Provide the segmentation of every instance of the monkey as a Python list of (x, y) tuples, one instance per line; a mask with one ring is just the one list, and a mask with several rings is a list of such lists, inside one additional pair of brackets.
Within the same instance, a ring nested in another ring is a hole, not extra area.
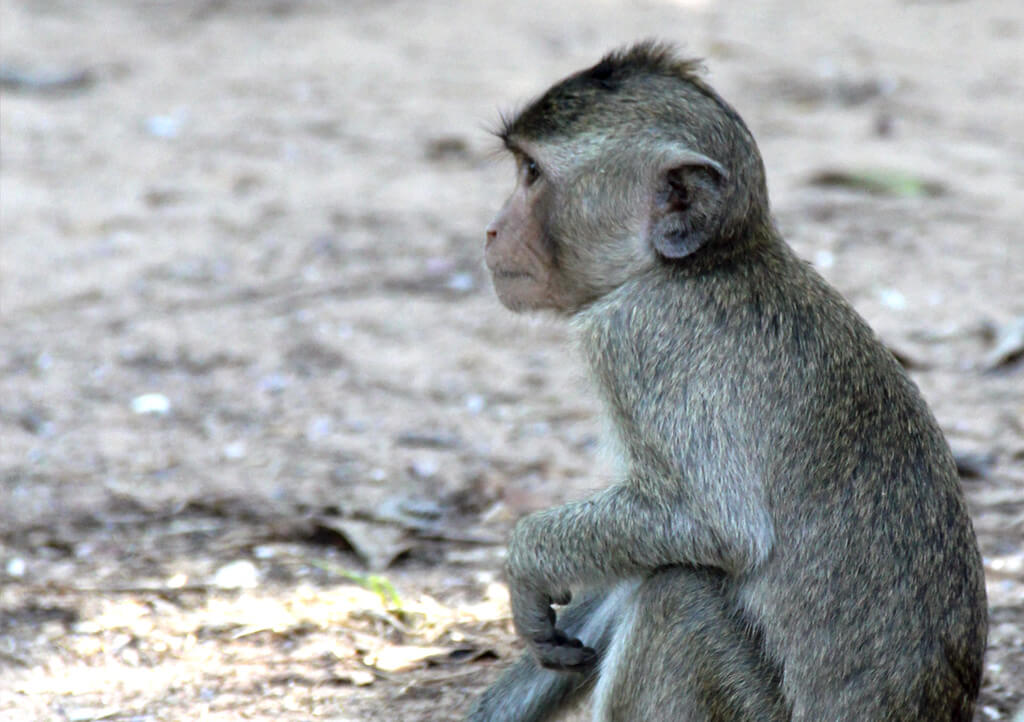
[(588, 498), (526, 515), (513, 527), (505, 563), (513, 625), (528, 651), (476, 699), (466, 718), (475, 722), (547, 720), (589, 699), (594, 721), (970, 721), (981, 682), (988, 618), (982, 563), (950, 448), (915, 384), (851, 305), (787, 245), (771, 218), (764, 165), (751, 132), (735, 110), (703, 79), (702, 66), (661, 41), (647, 40), (612, 51), (593, 66), (566, 77), (504, 122), (497, 134), (516, 162), (516, 187), (486, 231), (483, 256), (499, 301), (513, 312), (543, 312), (564, 319), (607, 418), (615, 460), (611, 485)]

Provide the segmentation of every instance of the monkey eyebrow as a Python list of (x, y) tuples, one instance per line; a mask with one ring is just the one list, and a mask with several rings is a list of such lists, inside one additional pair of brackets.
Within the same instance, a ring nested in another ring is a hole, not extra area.
[(497, 135), (502, 142), (505, 150), (517, 158), (527, 157), (529, 155), (510, 135), (502, 134)]
[(513, 125), (515, 121), (515, 114), (504, 111), (499, 111), (499, 121), (496, 127), (491, 128), (489, 132), (496, 137), (499, 138), (507, 149), (512, 150), (510, 137)]
[(522, 148), (515, 141), (507, 131), (502, 131), (498, 136), (502, 142), (505, 149), (514, 155), (526, 155)]

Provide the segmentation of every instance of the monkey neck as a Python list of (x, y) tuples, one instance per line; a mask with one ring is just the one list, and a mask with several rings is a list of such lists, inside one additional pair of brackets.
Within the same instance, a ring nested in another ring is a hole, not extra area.
[[(623, 331), (623, 318), (633, 319), (625, 322), (628, 335), (644, 335), (647, 322), (640, 318), (651, 313), (661, 314), (666, 304), (678, 308), (678, 317), (668, 328), (678, 328), (675, 324), (700, 324), (698, 317), (725, 302), (736, 302), (736, 282), (727, 284), (728, 298), (722, 298), (722, 285), (715, 279), (723, 274), (739, 281), (740, 285), (772, 283), (771, 278), (787, 275), (787, 268), (802, 268), (802, 264), (782, 238), (770, 219), (766, 218), (756, 230), (734, 239), (724, 238), (683, 259), (660, 262), (606, 294), (585, 305), (569, 316), (576, 342), (591, 366), (601, 363), (602, 349)], [(663, 333), (667, 328), (660, 325), (657, 333)], [(639, 327), (633, 322), (640, 319)]]

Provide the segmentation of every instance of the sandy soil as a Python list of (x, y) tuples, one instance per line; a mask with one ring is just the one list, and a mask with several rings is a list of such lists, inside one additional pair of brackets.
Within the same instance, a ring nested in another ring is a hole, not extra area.
[(516, 651), (499, 576), (503, 537), (519, 514), (582, 494), (604, 480), (594, 449), (598, 425), (558, 323), (512, 317), (495, 302), (480, 265), (481, 230), (510, 187), (511, 171), (485, 130), (507, 109), (621, 42), (652, 35), (672, 39), (707, 58), (711, 80), (746, 118), (763, 146), (777, 218), (794, 247), (845, 293), (907, 364), (959, 454), (986, 564), (992, 625), (980, 719), (1006, 719), (1024, 703), (1024, 368), (1013, 322), (1024, 317), (1024, 6), (1015, 0), (821, 2), (664, 2), (462, 3), (199, 0), (83, 3), (7, 0), (0, 5), (2, 283), (0, 310), (0, 718), (15, 720), (451, 719)]

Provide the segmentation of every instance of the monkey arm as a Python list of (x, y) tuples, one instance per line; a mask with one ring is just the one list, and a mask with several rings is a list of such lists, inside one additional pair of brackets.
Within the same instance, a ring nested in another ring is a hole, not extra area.
[(718, 492), (727, 498), (714, 506), (727, 506), (732, 517), (725, 523), (712, 523), (711, 519), (724, 517), (723, 509), (693, 509), (697, 504), (647, 493), (639, 484), (626, 483), (613, 486), (589, 499), (534, 513), (520, 520), (514, 530), (509, 545), (507, 569), (510, 580), (560, 590), (553, 597), (563, 596), (568, 589), (594, 586), (603, 582), (644, 575), (661, 566), (686, 564), (721, 569), (731, 574), (740, 574), (763, 563), (771, 551), (773, 532), (770, 517), (760, 504), (728, 498), (741, 495), (720, 487)]
[(761, 563), (770, 552), (772, 534), (767, 512), (756, 505), (737, 504), (732, 525), (711, 525), (695, 513), (688, 513), (688, 504), (647, 494), (639, 484), (618, 484), (590, 499), (531, 514), (518, 523), (510, 540), (507, 566), (513, 617), (518, 632), (530, 645), (542, 666), (564, 669), (591, 664), (594, 652), (556, 628), (551, 604), (568, 604), (573, 591), (631, 577), (645, 577), (658, 567), (688, 564), (722, 569), (731, 574), (739, 574)]

